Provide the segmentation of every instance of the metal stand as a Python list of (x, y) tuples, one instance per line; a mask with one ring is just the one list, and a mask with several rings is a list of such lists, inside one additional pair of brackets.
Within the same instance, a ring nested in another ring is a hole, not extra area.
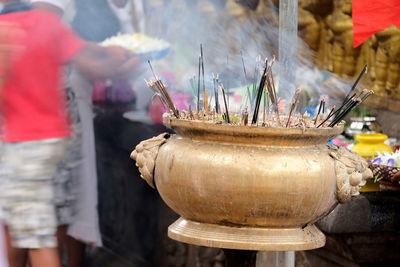
[(269, 266), (280, 267), (294, 267), (295, 265), (295, 252), (293, 251), (262, 251), (257, 254), (257, 262), (256, 266), (259, 267)]

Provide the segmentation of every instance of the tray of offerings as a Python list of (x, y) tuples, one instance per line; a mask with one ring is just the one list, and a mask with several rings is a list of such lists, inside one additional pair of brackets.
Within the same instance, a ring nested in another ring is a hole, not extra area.
[(133, 52), (137, 55), (143, 57), (147, 60), (156, 60), (162, 58), (168, 54), (170, 49), (170, 44), (162, 39), (154, 38), (148, 36), (144, 34), (118, 34), (118, 35), (108, 38), (101, 43), (99, 43), (103, 46), (108, 46), (115, 45), (123, 47)]
[(396, 151), (396, 152), (392, 154), (387, 152), (380, 154), (373, 160), (369, 163), (369, 167), (372, 171), (374, 176), (374, 181), (379, 183), (381, 191), (391, 190), (396, 191), (400, 191), (400, 151)]

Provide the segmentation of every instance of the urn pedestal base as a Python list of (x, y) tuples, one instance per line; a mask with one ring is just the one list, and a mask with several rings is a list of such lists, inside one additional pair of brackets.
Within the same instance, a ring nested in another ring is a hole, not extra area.
[(200, 223), (181, 218), (168, 227), (168, 236), (174, 240), (195, 245), (231, 249), (246, 250), (269, 251), (285, 251), (306, 250), (319, 248), (325, 246), (325, 236), (315, 225), (308, 225), (303, 228), (269, 228), (241, 227), (227, 226), (212, 224)]

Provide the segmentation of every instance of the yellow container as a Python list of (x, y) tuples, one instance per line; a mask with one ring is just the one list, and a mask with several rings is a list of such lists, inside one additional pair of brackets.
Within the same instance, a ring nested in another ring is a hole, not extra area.
[[(359, 142), (353, 146), (352, 151), (357, 153), (363, 157), (367, 160), (371, 160), (375, 158), (378, 154), (378, 152), (387, 152), (391, 153), (393, 152), (390, 146), (385, 144), (384, 141), (388, 139), (388, 135), (377, 133), (375, 134), (360, 134), (355, 136), (355, 140)], [(362, 187), (360, 191), (362, 192), (379, 191), (379, 184), (369, 180), (366, 185)]]

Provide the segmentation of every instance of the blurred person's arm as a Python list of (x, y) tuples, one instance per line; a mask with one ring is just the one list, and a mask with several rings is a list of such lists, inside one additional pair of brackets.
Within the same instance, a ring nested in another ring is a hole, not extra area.
[(131, 52), (121, 47), (116, 46), (102, 47), (94, 43), (89, 43), (74, 57), (73, 61), (80, 72), (91, 79), (100, 78), (109, 78), (117, 76), (126, 76), (140, 72), (143, 61), (141, 58), (136, 56)]
[[(93, 43), (88, 43), (74, 58), (73, 62), (74, 62), (80, 72), (91, 79), (100, 78), (107, 78), (117, 76), (133, 74), (133, 73), (138, 72), (141, 59), (137, 57), (127, 50), (120, 47), (109, 47), (105, 48)], [(62, 16), (65, 8), (71, 0), (31, 0), (32, 4), (34, 8), (51, 12), (56, 14)], [(128, 1), (126, 0), (113, 0), (120, 6), (125, 6)]]
[(82, 39), (71, 29), (54, 16), (51, 20), (53, 20), (56, 33), (53, 38), (54, 55), (56, 60), (62, 65), (66, 64), (70, 62), (74, 63), (79, 71), (89, 79), (104, 78), (111, 78), (118, 76), (132, 74), (138, 70), (142, 59), (136, 56), (131, 52), (121, 47), (117, 46), (104, 47), (95, 43), (87, 42)]

